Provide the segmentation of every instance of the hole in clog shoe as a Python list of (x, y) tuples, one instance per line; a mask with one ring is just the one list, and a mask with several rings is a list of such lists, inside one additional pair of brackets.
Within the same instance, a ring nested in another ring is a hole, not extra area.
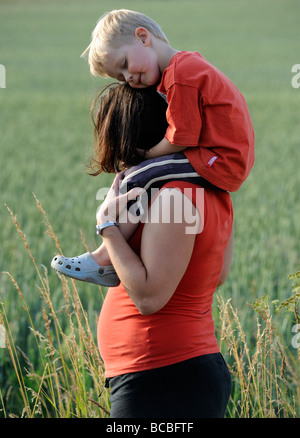
[(66, 269), (71, 269), (71, 266), (70, 265), (66, 265)]

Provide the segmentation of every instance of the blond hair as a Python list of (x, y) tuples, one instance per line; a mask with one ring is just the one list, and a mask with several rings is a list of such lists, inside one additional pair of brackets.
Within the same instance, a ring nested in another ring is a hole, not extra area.
[(166, 36), (158, 24), (148, 16), (138, 12), (125, 9), (121, 9), (119, 10), (114, 10), (105, 14), (101, 17), (92, 33), (91, 43), (82, 54), (82, 56), (89, 52), (88, 60), (91, 73), (96, 76), (108, 76), (105, 70), (103, 63), (106, 53), (104, 48), (104, 44), (116, 45), (129, 38), (134, 36), (136, 28), (140, 27), (144, 27), (153, 35), (157, 38), (169, 44), (169, 42)]

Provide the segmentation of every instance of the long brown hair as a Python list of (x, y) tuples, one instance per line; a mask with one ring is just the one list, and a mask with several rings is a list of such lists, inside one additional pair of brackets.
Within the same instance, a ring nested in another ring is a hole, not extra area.
[(129, 167), (142, 161), (143, 157), (138, 153), (137, 149), (148, 150), (162, 140), (165, 134), (167, 127), (166, 114), (167, 104), (165, 100), (157, 91), (155, 87), (150, 87), (143, 89), (134, 89), (126, 83), (122, 84), (112, 84), (101, 92), (96, 98), (92, 106), (92, 118), (94, 126), (94, 154), (89, 164), (90, 171), (90, 175), (96, 176), (102, 172), (114, 173), (119, 171), (124, 167)]

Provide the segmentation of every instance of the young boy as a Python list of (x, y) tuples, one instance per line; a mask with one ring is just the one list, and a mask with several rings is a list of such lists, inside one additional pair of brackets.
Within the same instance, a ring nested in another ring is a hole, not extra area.
[[(199, 52), (179, 51), (172, 48), (160, 27), (150, 18), (138, 12), (123, 9), (113, 11), (104, 15), (97, 24), (92, 34), (92, 41), (84, 53), (89, 52), (90, 71), (94, 75), (110, 77), (127, 83), (134, 88), (141, 88), (156, 86), (158, 91), (166, 96), (168, 107), (166, 112), (168, 127), (164, 138), (144, 155), (146, 159), (154, 159), (152, 165), (155, 166), (156, 158), (173, 153), (183, 152), (190, 166), (203, 180), (204, 186), (211, 185), (226, 191), (237, 191), (248, 175), (254, 163), (254, 133), (251, 118), (245, 101), (241, 93), (225, 75), (212, 65)], [(88, 256), (87, 269), (90, 260), (92, 270), (99, 268), (99, 264), (107, 264), (102, 246), (101, 250), (95, 251), (92, 256), (82, 255), (81, 265)], [(170, 174), (180, 173), (181, 160), (174, 160)], [(90, 280), (74, 275), (77, 279), (108, 285), (101, 279)], [(57, 259), (54, 268), (65, 274), (70, 275), (64, 269), (59, 267)], [(165, 169), (159, 165), (156, 170), (161, 172), (161, 176), (165, 178)], [(142, 172), (145, 183), (152, 176)], [(63, 266), (69, 259), (63, 258), (60, 261)]]

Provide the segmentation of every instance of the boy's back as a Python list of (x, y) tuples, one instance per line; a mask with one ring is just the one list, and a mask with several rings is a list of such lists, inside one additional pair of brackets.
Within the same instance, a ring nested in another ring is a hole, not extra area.
[(244, 98), (237, 88), (225, 75), (212, 65), (198, 52), (183, 51), (176, 54), (163, 74), (158, 90), (166, 94), (169, 106), (167, 112), (167, 118), (169, 125), (166, 135), (167, 140), (171, 143), (188, 147), (184, 152), (191, 163), (198, 173), (210, 182), (223, 190), (236, 191), (247, 177), (254, 163), (254, 133), (251, 118)]

